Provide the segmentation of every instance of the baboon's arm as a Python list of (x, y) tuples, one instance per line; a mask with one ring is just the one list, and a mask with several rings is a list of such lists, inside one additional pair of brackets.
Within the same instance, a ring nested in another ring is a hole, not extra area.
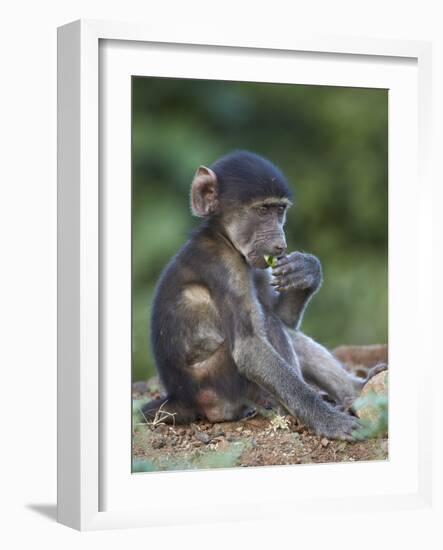
[(315, 256), (298, 252), (294, 252), (278, 260), (277, 266), (273, 271), (273, 280), (271, 283), (278, 292), (275, 302), (274, 310), (284, 323), (292, 328), (299, 328), (305, 310), (310, 299), (320, 286), (322, 281), (322, 271), (320, 262)]
[(298, 373), (295, 365), (291, 365), (281, 357), (267, 339), (265, 330), (263, 312), (259, 303), (252, 297), (236, 295), (225, 296), (218, 304), (221, 308), (224, 328), (233, 358), (240, 373), (247, 378), (272, 394), (290, 414), (296, 416), (299, 420), (317, 433), (329, 437), (345, 439), (351, 438), (352, 431), (358, 427), (358, 422), (352, 417), (340, 412), (321, 399), (318, 393), (305, 383)]

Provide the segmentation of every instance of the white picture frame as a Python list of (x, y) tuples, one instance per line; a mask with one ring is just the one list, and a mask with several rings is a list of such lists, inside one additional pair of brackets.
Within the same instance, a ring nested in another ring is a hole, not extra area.
[[(345, 513), (357, 506), (363, 511), (432, 510), (431, 403), (428, 390), (435, 378), (429, 332), (423, 320), (432, 318), (431, 291), (425, 267), (432, 263), (431, 224), (432, 182), (429, 176), (431, 47), (430, 43), (296, 35), (291, 39), (243, 38), (226, 40), (219, 34), (186, 37), (186, 30), (166, 32), (134, 24), (80, 20), (58, 29), (58, 281), (58, 521), (81, 530), (242, 519), (246, 520), (324, 512), (334, 505), (334, 513)], [(346, 465), (342, 464), (132, 475), (127, 467), (130, 450), (129, 391), (130, 317), (128, 313), (130, 229), (127, 182), (130, 177), (130, 135), (128, 131), (128, 78), (131, 74), (256, 80), (258, 67), (265, 81), (296, 82), (323, 84), (390, 87), (390, 274), (390, 461), (379, 463)], [(419, 384), (412, 376), (419, 349), (421, 376)], [(402, 306), (407, 293), (411, 318), (406, 322)], [(295, 63), (298, 77), (288, 77), (288, 63)], [(120, 217), (119, 234), (113, 233), (115, 215)], [(147, 490), (154, 505), (144, 505)], [(405, 438), (405, 421), (411, 433)]]

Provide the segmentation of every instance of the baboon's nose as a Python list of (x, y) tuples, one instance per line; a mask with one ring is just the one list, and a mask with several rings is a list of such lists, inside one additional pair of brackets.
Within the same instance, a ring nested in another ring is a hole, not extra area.
[(278, 243), (276, 243), (273, 248), (273, 254), (274, 256), (278, 256), (282, 255), (286, 248), (286, 243), (280, 242)]

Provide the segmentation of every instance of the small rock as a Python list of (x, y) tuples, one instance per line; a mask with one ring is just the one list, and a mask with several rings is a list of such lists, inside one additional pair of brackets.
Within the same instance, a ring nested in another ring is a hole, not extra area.
[(139, 382), (135, 382), (132, 386), (132, 389), (133, 393), (138, 394), (142, 394), (146, 392), (148, 388), (148, 386), (146, 382), (144, 381), (137, 381)]
[(329, 440), (327, 438), (323, 438), (322, 440), (321, 438), (321, 444), (323, 447), (327, 447), (329, 444)]
[(159, 424), (155, 426), (155, 432), (161, 434), (166, 434), (169, 430), (168, 426), (165, 424)]
[(165, 446), (166, 444), (166, 442), (164, 438), (162, 437), (157, 437), (153, 440), (152, 445), (152, 447), (155, 449), (159, 449)]
[(207, 444), (211, 441), (211, 437), (205, 432), (199, 431), (200, 430), (195, 430), (194, 435), (197, 440), (202, 443)]

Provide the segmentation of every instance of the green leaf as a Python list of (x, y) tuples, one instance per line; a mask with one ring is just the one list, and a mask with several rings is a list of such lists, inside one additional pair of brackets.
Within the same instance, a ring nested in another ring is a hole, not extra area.
[(274, 257), (270, 255), (265, 255), (264, 258), (266, 262), (269, 267), (274, 268), (277, 266), (277, 259)]

